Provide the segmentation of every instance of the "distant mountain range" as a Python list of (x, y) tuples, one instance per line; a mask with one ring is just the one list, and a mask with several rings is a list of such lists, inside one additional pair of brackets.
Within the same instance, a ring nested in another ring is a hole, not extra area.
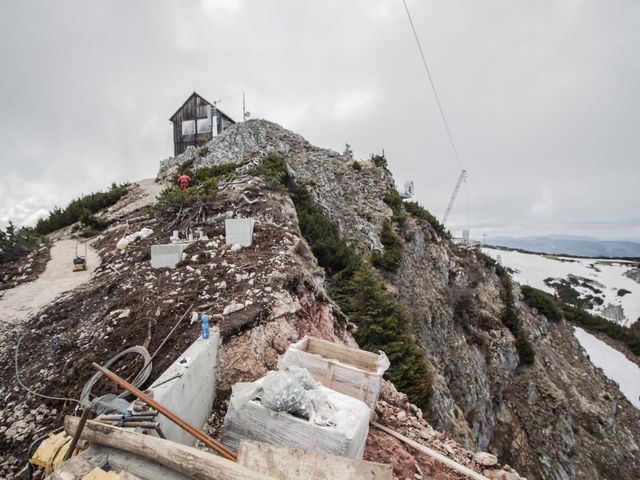
[(640, 258), (640, 243), (628, 241), (603, 241), (593, 237), (566, 235), (550, 235), (548, 236), (535, 236), (518, 238), (505, 236), (487, 237), (486, 242), (489, 245), (518, 249), (539, 253), (558, 254), (563, 254), (588, 257), (627, 257)]

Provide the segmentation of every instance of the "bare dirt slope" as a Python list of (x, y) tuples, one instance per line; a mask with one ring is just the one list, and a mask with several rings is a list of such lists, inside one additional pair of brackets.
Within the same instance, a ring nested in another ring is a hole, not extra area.
[[(0, 300), (0, 316), (4, 321), (12, 323), (21, 323), (37, 313), (41, 309), (62, 294), (71, 290), (88, 281), (92, 272), (100, 265), (100, 259), (93, 247), (87, 246), (87, 271), (77, 272), (72, 272), (72, 262), (75, 255), (76, 240), (61, 240), (53, 244), (51, 251), (51, 258), (42, 274), (35, 281), (20, 285), (13, 289), (7, 291)], [(79, 254), (84, 254), (84, 248), (79, 249)]]

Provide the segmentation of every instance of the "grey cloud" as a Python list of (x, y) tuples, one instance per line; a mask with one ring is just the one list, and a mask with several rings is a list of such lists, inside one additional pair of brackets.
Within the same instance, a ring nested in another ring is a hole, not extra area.
[[(56, 1), (3, 2), (0, 8), (0, 61), (4, 71), (0, 78), (0, 222), (9, 215), (26, 219), (30, 214), (115, 182), (154, 176), (160, 160), (170, 153), (171, 142), (168, 117), (194, 89), (209, 99), (222, 99), (221, 109), (240, 120), (242, 90), (246, 91), (249, 109), (255, 117), (268, 118), (300, 133), (314, 143), (341, 151), (347, 141), (361, 158), (384, 149), (399, 183), (411, 178), (415, 181), (418, 200), (439, 217), (445, 212), (458, 172), (400, 0), (376, 0), (307, 2), (274, 0), (94, 2), (64, 0)], [(473, 234), (575, 233), (614, 238), (640, 238), (637, 207), (640, 96), (640, 44), (636, 22), (640, 8), (636, 1), (505, 2), (497, 1), (408, 2), (470, 182), (461, 192), (449, 221), (454, 232), (470, 224)]]

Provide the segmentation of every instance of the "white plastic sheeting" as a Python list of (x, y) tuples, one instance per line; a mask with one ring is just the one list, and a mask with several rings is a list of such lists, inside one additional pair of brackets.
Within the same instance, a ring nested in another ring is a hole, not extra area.
[(364, 401), (374, 412), (380, 389), (382, 376), (389, 366), (389, 360), (383, 352), (377, 354), (337, 344), (320, 339), (305, 336), (302, 340), (291, 345), (278, 361), (278, 369), (285, 370), (293, 365), (307, 369), (316, 381), (331, 389)]
[[(223, 443), (230, 448), (237, 451), (240, 440), (245, 439), (259, 441), (290, 448), (328, 453), (355, 459), (362, 459), (368, 433), (370, 410), (363, 402), (310, 381), (307, 375), (298, 371), (293, 374), (286, 372), (272, 372), (255, 382), (249, 383), (238, 383), (232, 387), (232, 394), (228, 410), (224, 420)], [(304, 384), (311, 388), (305, 389)]]
[(153, 230), (145, 227), (140, 230), (140, 231), (127, 235), (119, 240), (116, 245), (116, 248), (120, 250), (125, 250), (128, 245), (135, 242), (139, 239), (144, 239), (148, 237), (153, 234)]

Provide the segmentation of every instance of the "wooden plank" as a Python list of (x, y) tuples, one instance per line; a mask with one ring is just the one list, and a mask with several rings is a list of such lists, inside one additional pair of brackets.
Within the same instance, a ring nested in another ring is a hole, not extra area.
[(256, 442), (243, 440), (240, 444), (238, 455), (238, 463), (254, 471), (282, 479), (327, 480), (339, 479), (344, 480), (390, 480), (394, 477), (391, 466), (372, 462), (354, 460), (332, 455), (287, 448)]
[(371, 352), (364, 351), (316, 338), (309, 338), (309, 342), (306, 350), (308, 353), (317, 354), (329, 359), (335, 359), (341, 362), (352, 365), (371, 372), (377, 372), (377, 365), (378, 355)]
[(475, 480), (489, 480), (488, 478), (473, 470), (452, 460), (444, 455), (421, 444), (403, 435), (398, 433), (391, 429), (375, 422), (371, 422), (371, 425), (400, 440), (415, 449), (437, 460), (453, 470), (463, 474)]
[(111, 472), (106, 472), (100, 468), (96, 467), (88, 473), (82, 477), (82, 480), (119, 480), (120, 476)]
[[(200, 450), (173, 442), (93, 421), (87, 421), (81, 435), (81, 439), (87, 441), (126, 451), (146, 458), (194, 479), (202, 480), (276, 480), (269, 476), (254, 472), (234, 462)], [(65, 429), (68, 434), (73, 434), (78, 429), (79, 417), (66, 416), (64, 423)]]

